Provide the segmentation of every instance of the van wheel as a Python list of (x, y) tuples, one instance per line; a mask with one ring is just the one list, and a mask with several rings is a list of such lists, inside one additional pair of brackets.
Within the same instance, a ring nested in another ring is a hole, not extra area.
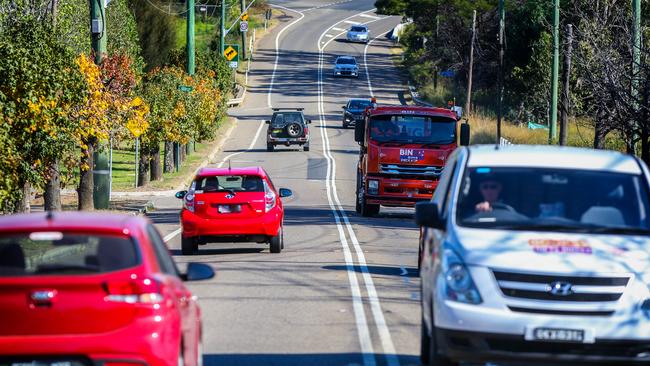
[(268, 144), (267, 142), (267, 151), (269, 152), (273, 152), (274, 150), (274, 145), (272, 144)]
[[(420, 354), (421, 361), (424, 365), (435, 366), (457, 366), (461, 365), (457, 362), (452, 361), (448, 358), (439, 354), (435, 336), (435, 324), (433, 327), (432, 332), (432, 336), (427, 336), (424, 321), (422, 321), (421, 356)], [(422, 353), (424, 351), (428, 351), (428, 357), (425, 357), (426, 355)], [(428, 341), (428, 347), (422, 343), (422, 342)]]
[(184, 235), (181, 239), (181, 250), (183, 255), (190, 255), (194, 254), (199, 251), (198, 250), (198, 244), (196, 238), (190, 237), (184, 237)]
[(423, 365), (429, 365), (430, 350), (431, 342), (430, 338), (426, 330), (426, 327), (423, 316), (421, 319), (421, 337), (420, 342), (421, 340), (420, 351), (420, 360)]
[(270, 248), (270, 252), (273, 253), (280, 253), (283, 247), (283, 230), (281, 226), (280, 229), (278, 233), (278, 235), (271, 237), (269, 241)]

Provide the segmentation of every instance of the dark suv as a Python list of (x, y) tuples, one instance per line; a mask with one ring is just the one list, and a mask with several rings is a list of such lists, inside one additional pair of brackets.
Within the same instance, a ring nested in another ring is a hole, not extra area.
[(342, 126), (343, 128), (347, 128), (355, 125), (357, 120), (360, 120), (364, 118), (363, 115), (367, 107), (371, 106), (371, 99), (350, 99), (346, 105), (342, 107), (343, 111)]
[(273, 108), (274, 113), (271, 119), (265, 122), (270, 125), (267, 130), (267, 151), (273, 151), (276, 145), (282, 145), (288, 146), (293, 145), (301, 145), (304, 151), (309, 151), (310, 145), (310, 138), (309, 129), (307, 125), (311, 123), (311, 120), (305, 120), (303, 112), (304, 108)]

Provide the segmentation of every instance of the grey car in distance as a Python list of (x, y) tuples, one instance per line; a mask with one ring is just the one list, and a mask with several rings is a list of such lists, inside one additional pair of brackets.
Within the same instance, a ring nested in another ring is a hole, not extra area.
[(353, 25), (347, 33), (347, 40), (350, 42), (357, 42), (368, 43), (370, 36), (369, 31), (367, 26), (363, 25)]
[(333, 73), (335, 77), (342, 76), (347, 76), (358, 77), (359, 69), (356, 59), (352, 56), (338, 56), (335, 61)]

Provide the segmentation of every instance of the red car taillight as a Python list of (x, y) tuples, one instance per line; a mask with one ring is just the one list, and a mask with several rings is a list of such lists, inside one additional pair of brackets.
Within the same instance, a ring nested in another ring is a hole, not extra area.
[(269, 212), (274, 206), (275, 208), (276, 201), (276, 197), (275, 193), (271, 190), (268, 190), (265, 194), (265, 212)]
[(191, 212), (195, 212), (195, 199), (194, 201), (195, 196), (193, 193), (189, 193), (184, 197), (183, 202), (183, 204), (184, 208)]
[(147, 278), (139, 280), (128, 280), (112, 281), (104, 283), (104, 288), (108, 295), (104, 298), (108, 301), (135, 304), (158, 304), (163, 301), (163, 297), (161, 293), (161, 287), (159, 283), (152, 279)]

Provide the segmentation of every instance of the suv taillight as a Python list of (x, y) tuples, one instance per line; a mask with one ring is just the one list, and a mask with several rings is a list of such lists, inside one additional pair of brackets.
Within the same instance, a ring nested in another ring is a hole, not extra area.
[(309, 135), (309, 129), (306, 125), (304, 128), (304, 135), (305, 137)]
[(184, 197), (183, 202), (183, 207), (186, 209), (191, 212), (195, 212), (195, 196), (193, 193), (189, 193)]
[(163, 297), (161, 293), (161, 285), (155, 280), (147, 278), (136, 280), (120, 280), (105, 282), (104, 284), (104, 288), (107, 294), (105, 298), (107, 301), (134, 304), (158, 304), (163, 301)]

